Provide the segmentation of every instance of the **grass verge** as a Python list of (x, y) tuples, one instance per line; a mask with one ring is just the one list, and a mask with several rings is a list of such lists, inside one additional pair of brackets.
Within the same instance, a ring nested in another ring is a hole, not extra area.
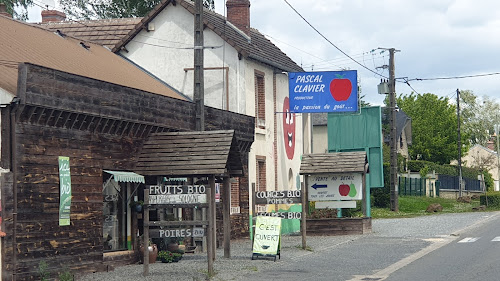
[[(429, 205), (433, 203), (439, 203), (443, 207), (443, 211), (439, 213), (451, 213), (472, 212), (474, 207), (478, 207), (480, 205), (479, 200), (472, 200), (471, 203), (461, 203), (454, 199), (424, 197), (410, 196), (399, 196), (399, 212), (394, 212), (387, 208), (380, 208), (372, 207), (371, 212), (372, 218), (389, 218), (412, 217), (435, 214), (437, 213), (427, 213), (426, 210)], [(486, 211), (493, 211), (489, 207)]]

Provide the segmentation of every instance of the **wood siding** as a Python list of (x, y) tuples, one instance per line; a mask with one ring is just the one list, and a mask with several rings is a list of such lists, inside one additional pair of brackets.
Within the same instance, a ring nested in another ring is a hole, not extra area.
[[(66, 269), (77, 273), (106, 270), (103, 255), (102, 227), (103, 223), (102, 170), (133, 170), (143, 144), (149, 134), (167, 131), (188, 131), (194, 129), (194, 104), (191, 103), (70, 74), (29, 64), (19, 66), (18, 95), (20, 101), (14, 116), (9, 114), (10, 107), (2, 109), (2, 164), (11, 165), (13, 180), (2, 185), (4, 227), (7, 237), (3, 238), (3, 280), (12, 280), (15, 273), (17, 280), (33, 280), (39, 278), (38, 269), (41, 260), (47, 262), (52, 278)], [(247, 116), (209, 108), (207, 112), (207, 127), (220, 130), (234, 129), (240, 151), (248, 151), (253, 140), (254, 118)], [(59, 188), (58, 156), (69, 156), (70, 162), (72, 189), (71, 226), (58, 226)], [(9, 116), (17, 117), (14, 127), (14, 135), (9, 134)], [(15, 194), (17, 197), (17, 219), (13, 213)], [(6, 155), (4, 148), (13, 155)], [(9, 143), (14, 144), (11, 151)]]

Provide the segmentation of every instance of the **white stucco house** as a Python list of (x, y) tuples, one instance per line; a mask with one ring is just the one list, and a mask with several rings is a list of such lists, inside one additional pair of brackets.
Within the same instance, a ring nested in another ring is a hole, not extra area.
[[(499, 191), (499, 175), (498, 156), (496, 152), (490, 149), (478, 144), (477, 144), (470, 148), (466, 155), (462, 157), (462, 164), (467, 167), (485, 169), (491, 174), (495, 182), (494, 187), (495, 191)], [(456, 163), (456, 161), (453, 162)]]
[[(204, 10), (204, 88), (206, 105), (256, 117), (255, 139), (248, 160), (248, 182), (241, 183), (251, 188), (254, 183), (257, 190), (280, 190), (295, 189), (300, 186), (299, 168), (301, 155), (305, 152), (310, 152), (311, 139), (308, 135), (310, 120), (303, 120), (301, 115), (289, 114), (288, 91), (288, 72), (300, 72), (304, 70), (294, 62), (268, 39), (250, 25), (250, 0), (227, 0), (227, 18), (208, 10)], [(194, 2), (181, 0), (164, 0), (144, 18), (86, 21), (81, 24), (73, 22), (54, 22), (43, 25), (48, 28), (61, 31), (67, 34), (100, 43), (149, 72), (188, 97), (193, 98), (194, 30)], [(231, 204), (236, 212), (241, 199), (238, 188), (232, 188)]]

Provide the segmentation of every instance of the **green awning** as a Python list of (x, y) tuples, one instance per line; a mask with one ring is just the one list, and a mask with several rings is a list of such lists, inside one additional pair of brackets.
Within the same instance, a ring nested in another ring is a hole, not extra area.
[(138, 174), (133, 172), (115, 171), (104, 170), (104, 172), (111, 174), (117, 182), (128, 182), (141, 183), (145, 183), (145, 181), (144, 176)]

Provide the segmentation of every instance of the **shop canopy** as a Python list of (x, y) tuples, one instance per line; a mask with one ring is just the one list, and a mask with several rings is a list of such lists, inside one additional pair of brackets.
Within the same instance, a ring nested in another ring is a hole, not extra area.
[(138, 174), (133, 172), (120, 171), (116, 171), (104, 170), (104, 172), (105, 172), (112, 175), (114, 179), (118, 182), (124, 182), (141, 183), (145, 183), (145, 181), (144, 176)]
[(138, 158), (137, 165), (134, 171), (147, 176), (182, 177), (183, 176), (227, 176), (231, 177), (238, 176), (243, 176), (243, 155), (237, 143), (234, 130), (220, 130), (214, 131), (174, 132), (165, 132), (152, 134), (145, 143)]

